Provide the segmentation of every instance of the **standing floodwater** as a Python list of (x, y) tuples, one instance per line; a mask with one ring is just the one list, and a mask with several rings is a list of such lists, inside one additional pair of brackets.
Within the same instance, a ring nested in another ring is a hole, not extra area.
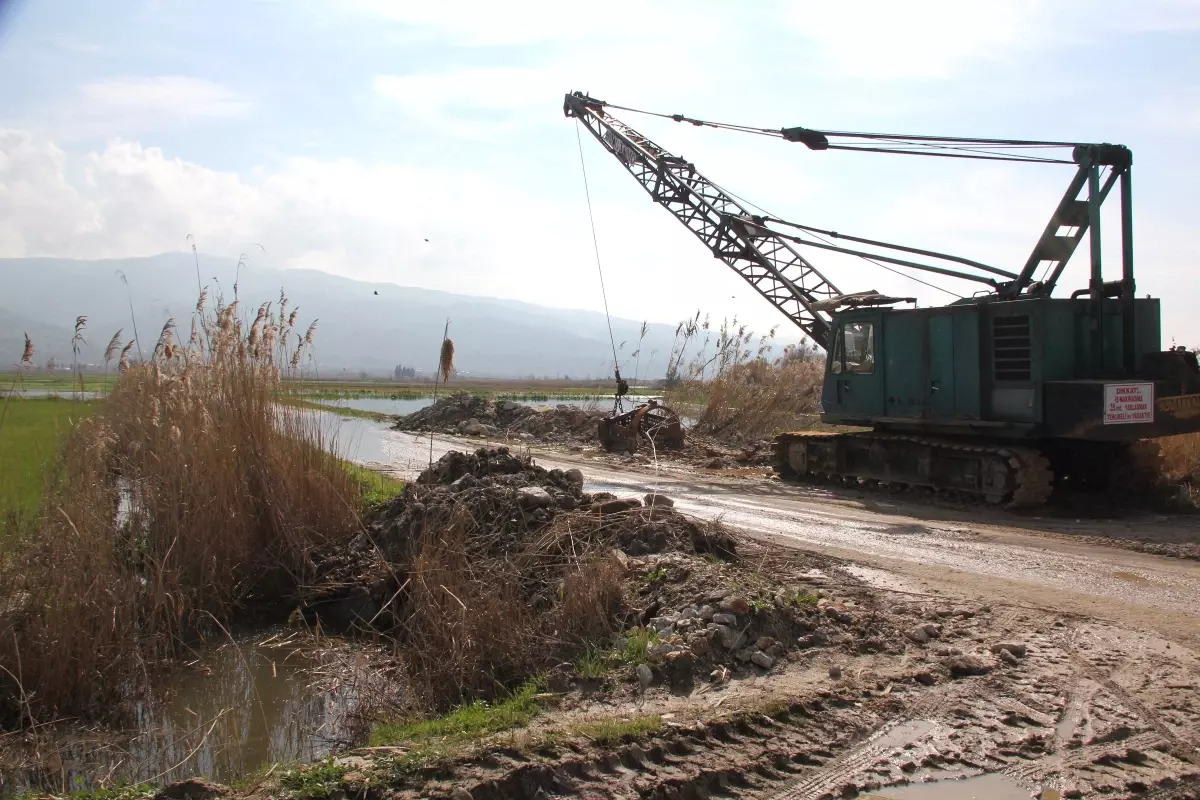
[(132, 729), (119, 731), (65, 731), (30, 754), (25, 767), (0, 776), (0, 796), (30, 788), (58, 791), (95, 787), (106, 778), (109, 783), (163, 783), (198, 774), (224, 783), (279, 763), (310, 761), (328, 754), (341, 736), (355, 701), (352, 675), (332, 686), (319, 673), (320, 661), (312, 655), (312, 641), (295, 633), (290, 639), (281, 635), (202, 651), (195, 663), (165, 678), (150, 698), (135, 707)]

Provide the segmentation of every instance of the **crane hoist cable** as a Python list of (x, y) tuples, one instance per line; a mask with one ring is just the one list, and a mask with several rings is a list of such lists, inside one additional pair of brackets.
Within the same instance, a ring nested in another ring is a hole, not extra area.
[[(608, 103), (604, 103), (605, 107), (687, 123), (692, 125), (774, 137), (801, 142), (813, 149), (821, 149), (973, 159), (981, 160), (1073, 164), (1074, 160), (998, 151), (994, 149), (1025, 151), (1075, 147), (1078, 143), (1057, 141), (997, 139), (966, 137), (875, 133), (849, 131), (819, 130), (796, 127), (776, 129), (698, 119), (679, 114), (667, 114)], [(841, 139), (860, 140), (850, 144), (833, 144), (828, 141), (830, 137)], [(884, 146), (867, 146), (877, 142)]]
[(615, 405), (618, 409), (621, 405), (621, 399), (628, 391), (628, 384), (620, 377), (619, 364), (607, 298), (592, 204), (590, 194), (578, 120), (576, 120), (577, 142), (586, 201), (591, 229), (595, 258), (605, 312), (608, 331), (613, 354), (614, 374), (617, 386)]
[[(956, 293), (930, 282), (914, 276), (897, 268), (889, 266), (869, 256), (862, 254), (854, 256), (894, 274), (900, 277), (908, 279), (958, 299), (962, 299), (962, 295)], [(829, 242), (814, 229), (782, 220), (761, 206), (730, 190), (726, 186), (714, 184), (723, 191), (747, 205), (756, 209), (761, 212), (772, 221), (805, 229), (815, 238), (827, 243)]]

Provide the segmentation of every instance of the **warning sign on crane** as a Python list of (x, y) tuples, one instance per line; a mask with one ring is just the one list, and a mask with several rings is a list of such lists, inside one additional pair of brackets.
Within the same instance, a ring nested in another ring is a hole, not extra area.
[(1121, 384), (1105, 384), (1104, 400), (1105, 404), (1104, 424), (1154, 423), (1154, 383), (1123, 383)]

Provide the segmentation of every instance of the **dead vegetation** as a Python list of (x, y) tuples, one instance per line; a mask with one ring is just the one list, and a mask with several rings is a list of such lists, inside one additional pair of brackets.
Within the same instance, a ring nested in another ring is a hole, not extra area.
[(113, 713), (136, 685), (161, 662), (178, 656), (199, 631), (224, 632), (234, 614), (249, 605), (276, 602), (312, 572), (311, 551), (354, 534), (359, 513), (358, 489), (338, 459), (326, 451), (323, 433), (311, 415), (278, 403), (281, 372), (298, 364), (311, 340), (291, 333), (296, 316), (282, 296), (277, 316), (266, 303), (248, 326), (240, 319), (237, 302), (208, 311), (202, 293), (187, 341), (177, 341), (174, 320), (164, 326), (149, 363), (131, 365), (123, 355), (120, 380), (91, 416), (68, 436), (38, 524), (0, 557), (0, 724), (32, 726), (60, 716), (94, 716)]
[(1200, 487), (1200, 434), (1182, 434), (1157, 440), (1162, 456), (1162, 463), (1166, 478), (1173, 482), (1182, 482), (1192, 487)]
[[(698, 311), (695, 318), (679, 323), (669, 363), (667, 403), (694, 419), (694, 429), (728, 442), (742, 444), (767, 438), (779, 432), (809, 426), (818, 422), (823, 374), (823, 361), (816, 348), (805, 340), (797, 345), (784, 348), (782, 355), (770, 359), (775, 339), (775, 328), (758, 338), (735, 318), (714, 330), (707, 316), (702, 319)], [(689, 351), (693, 353), (689, 361), (684, 360)]]
[(621, 553), (657, 552), (671, 547), (732, 557), (735, 545), (719, 528), (703, 526), (664, 507), (645, 508), (639, 501), (615, 501), (609, 496), (583, 494), (581, 475), (543, 469), (503, 448), (483, 448), (472, 454), (450, 452), (379, 513), (366, 532), (345, 547), (332, 547), (320, 555), (319, 576), (306, 591), (302, 611), (309, 623), (331, 628), (353, 628), (392, 636), (409, 667), (409, 676), (419, 707), (444, 709), (466, 701), (494, 699), (612, 635), (624, 626), (626, 568)]

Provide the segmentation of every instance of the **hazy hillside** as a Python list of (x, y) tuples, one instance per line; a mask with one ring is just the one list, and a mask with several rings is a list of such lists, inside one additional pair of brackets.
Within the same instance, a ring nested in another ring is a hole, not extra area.
[[(312, 270), (275, 270), (253, 265), (242, 270), (237, 291), (244, 307), (276, 300), (284, 287), (304, 326), (319, 317), (316, 353), (322, 376), (348, 371), (390, 372), (397, 363), (423, 370), (432, 370), (446, 317), (450, 317), (458, 370), (482, 376), (608, 376), (613, 360), (603, 313), (549, 308), (517, 302), (351, 280)], [(142, 348), (149, 352), (165, 319), (175, 317), (184, 336), (198, 295), (196, 268), (191, 254), (166, 254), (149, 258), (85, 261), (58, 259), (0, 259), (0, 363), (6, 368), (19, 358), (25, 329), (35, 341), (39, 366), (53, 355), (60, 363), (71, 359), (71, 328), (77, 315), (88, 315), (88, 343), (80, 360), (97, 363), (106, 342), (119, 327), (127, 340), (134, 336), (125, 284), (118, 278), (118, 271), (126, 276)], [(675, 325), (653, 324), (642, 348), (641, 375), (662, 376), (672, 344)], [(220, 286), (227, 300), (233, 297), (235, 261), (200, 255), (200, 275), (214, 293)], [(613, 319), (616, 343), (626, 342), (621, 354), (623, 371), (632, 377), (640, 321)]]

